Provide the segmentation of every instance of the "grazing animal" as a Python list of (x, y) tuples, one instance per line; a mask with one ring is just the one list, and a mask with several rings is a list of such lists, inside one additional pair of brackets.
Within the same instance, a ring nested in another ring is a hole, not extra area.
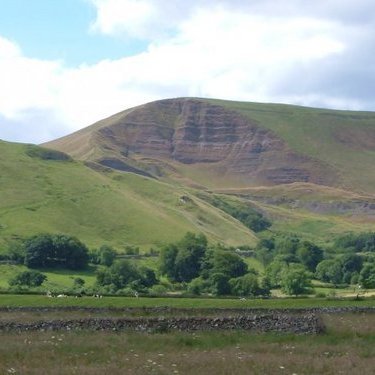
[(246, 301), (246, 298), (245, 297), (241, 297), (240, 300), (241, 301)]
[(60, 294), (56, 296), (58, 297), (56, 298), (65, 298), (68, 296), (64, 294)]

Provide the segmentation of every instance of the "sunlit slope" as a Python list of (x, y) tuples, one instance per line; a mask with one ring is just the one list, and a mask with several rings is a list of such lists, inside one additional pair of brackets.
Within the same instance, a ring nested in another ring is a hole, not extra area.
[(317, 109), (287, 105), (237, 102), (191, 98), (178, 98), (149, 103), (114, 115), (78, 132), (48, 143), (49, 147), (66, 152), (78, 159), (95, 161), (118, 169), (132, 167), (168, 180), (174, 180), (185, 185), (206, 187), (210, 189), (223, 188), (239, 188), (285, 184), (300, 182), (334, 187), (359, 192), (375, 193), (375, 113)]
[(216, 100), (211, 100), (212, 103), (217, 104), (238, 112), (250, 119), (254, 120), (261, 126), (271, 130), (286, 142), (296, 152), (312, 157), (325, 163), (336, 171), (338, 179), (335, 185), (346, 189), (375, 193), (375, 112), (340, 111), (336, 110), (320, 109), (279, 104), (265, 104)]
[(196, 198), (185, 200), (180, 197), (191, 195), (189, 191), (130, 173), (120, 173), (103, 169), (96, 171), (72, 159), (67, 160), (63, 154), (47, 155), (35, 146), (0, 142), (0, 247), (13, 238), (23, 237), (42, 232), (61, 232), (75, 235), (92, 247), (108, 242), (120, 248), (128, 243), (145, 247), (165, 243), (179, 239), (186, 231), (203, 232), (212, 240), (233, 244), (254, 243), (255, 239), (254, 235), (237, 221)]

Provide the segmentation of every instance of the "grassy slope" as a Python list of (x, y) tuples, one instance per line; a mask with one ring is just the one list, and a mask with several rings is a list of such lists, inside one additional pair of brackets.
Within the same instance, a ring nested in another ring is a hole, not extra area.
[[(321, 162), (316, 165), (318, 174), (321, 164), (328, 165), (337, 171), (338, 183), (342, 189), (303, 183), (299, 183), (277, 186), (271, 188), (255, 187), (260, 192), (252, 192), (259, 208), (267, 212), (274, 221), (273, 230), (280, 231), (294, 232), (311, 239), (315, 237), (325, 240), (335, 234), (350, 231), (375, 230), (375, 220), (373, 216), (358, 212), (354, 215), (337, 212), (317, 212), (301, 207), (288, 207), (278, 204), (261, 204), (256, 196), (281, 197), (312, 205), (316, 202), (332, 202), (339, 205), (355, 200), (360, 200), (365, 203), (374, 201), (375, 183), (375, 113), (369, 112), (338, 111), (277, 104), (268, 104), (201, 99), (239, 112), (261, 126), (270, 129), (278, 136), (285, 140), (291, 149)], [(248, 184), (243, 181), (241, 177), (220, 173), (209, 163), (184, 164), (171, 160), (166, 161), (173, 168), (168, 168), (161, 162), (160, 168), (165, 170), (168, 182), (186, 186), (202, 185), (214, 190), (221, 189), (224, 194), (243, 194), (229, 188), (249, 188)], [(93, 154), (109, 152), (100, 147), (101, 142), (106, 142), (96, 134), (92, 139), (91, 135), (99, 128), (112, 125), (122, 120), (130, 110), (112, 116), (76, 133), (51, 143), (52, 147), (64, 150), (83, 159), (91, 158)], [(146, 112), (152, 110), (159, 122), (170, 127), (177, 126), (172, 118), (161, 118), (164, 112), (158, 111), (153, 102), (135, 109), (144, 107)], [(85, 145), (83, 149), (77, 149), (76, 141)], [(142, 155), (133, 155), (134, 158), (142, 162)]]
[(216, 100), (210, 100), (210, 102), (224, 106), (232, 110), (238, 111), (247, 117), (257, 121), (260, 125), (273, 131), (288, 143), (290, 147), (296, 151), (322, 161), (339, 170), (343, 186), (351, 189), (375, 193), (375, 175), (374, 171), (375, 159), (375, 113), (371, 112), (336, 111), (335, 110), (319, 109), (278, 104), (265, 104)]
[(0, 142), (0, 168), (2, 172), (0, 178), (0, 246), (10, 239), (42, 232), (62, 232), (75, 235), (90, 246), (97, 246), (104, 243), (110, 243), (118, 247), (128, 244), (136, 244), (144, 247), (177, 240), (188, 230), (197, 232), (201, 231), (207, 234), (211, 240), (223, 241), (231, 244), (252, 243), (256, 240), (252, 233), (232, 219), (222, 215), (219, 211), (197, 200), (191, 207), (180, 204), (179, 198), (185, 191), (157, 181), (127, 173), (101, 173), (93, 171), (78, 162), (70, 161), (49, 161), (29, 157), (25, 152), (27, 145)]

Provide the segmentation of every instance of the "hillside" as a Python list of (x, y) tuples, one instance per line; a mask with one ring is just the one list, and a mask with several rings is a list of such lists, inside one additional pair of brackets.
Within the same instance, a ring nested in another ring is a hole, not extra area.
[(187, 231), (203, 232), (213, 241), (219, 241), (230, 245), (253, 244), (257, 241), (255, 234), (227, 213), (212, 205), (213, 197), (223, 200), (233, 208), (248, 207), (261, 213), (272, 222), (271, 231), (292, 232), (308, 238), (324, 241), (341, 232), (375, 230), (375, 114), (367, 113), (323, 110), (283, 105), (246, 103), (182, 98), (154, 102), (124, 111), (73, 134), (46, 144), (50, 149), (29, 145), (0, 142), (0, 195), (0, 246), (13, 239), (41, 232), (63, 232), (75, 235), (93, 247), (107, 242), (120, 249), (129, 243), (143, 248), (177, 240)]
[(184, 200), (180, 198), (192, 196), (187, 188), (172, 186), (154, 179), (130, 173), (125, 174), (104, 168), (94, 170), (60, 152), (48, 150), (32, 145), (9, 143), (0, 141), (0, 250), (10, 240), (42, 232), (61, 232), (75, 235), (90, 246), (98, 246), (105, 243), (111, 244), (120, 249), (129, 244), (138, 245), (144, 248), (180, 239), (187, 231), (203, 232), (212, 240), (234, 245), (246, 243), (254, 243), (255, 238), (252, 232), (227, 215), (195, 197)]
[(78, 132), (47, 144), (47, 146), (67, 153), (78, 159), (94, 161), (119, 170), (131, 170), (177, 181), (194, 186), (200, 186), (212, 189), (221, 188), (242, 188), (252, 186), (272, 186), (297, 182), (310, 183), (360, 192), (375, 193), (375, 113), (325, 110), (283, 105), (244, 103), (214, 100), (181, 98), (154, 102), (122, 112)]
[(266, 104), (183, 98), (148, 103), (117, 114), (80, 131), (47, 144), (48, 147), (63, 151), (89, 164), (93, 167), (100, 165), (144, 175), (179, 186), (234, 196), (243, 204), (249, 204), (273, 220), (272, 229), (297, 233), (309, 237), (329, 238), (336, 233), (348, 231), (374, 230), (375, 221), (375, 113), (315, 109), (288, 105)]

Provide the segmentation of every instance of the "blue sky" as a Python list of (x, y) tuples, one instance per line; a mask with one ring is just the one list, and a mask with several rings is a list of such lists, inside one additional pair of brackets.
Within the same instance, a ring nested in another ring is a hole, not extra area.
[(0, 0), (0, 35), (14, 41), (20, 45), (24, 54), (30, 57), (52, 60), (63, 60), (66, 65), (73, 66), (82, 63), (94, 63), (104, 59), (115, 59), (138, 53), (146, 47), (144, 42), (137, 40), (124, 40), (120, 36), (114, 37), (90, 31), (90, 25), (95, 19), (95, 8), (89, 1), (83, 0)]
[(375, 46), (375, 2), (368, 0), (178, 0), (0, 0), (0, 140), (40, 143), (70, 133), (126, 108), (163, 98), (186, 96), (212, 97), (233, 100), (285, 103), (350, 110), (375, 110), (375, 63), (373, 57)]

